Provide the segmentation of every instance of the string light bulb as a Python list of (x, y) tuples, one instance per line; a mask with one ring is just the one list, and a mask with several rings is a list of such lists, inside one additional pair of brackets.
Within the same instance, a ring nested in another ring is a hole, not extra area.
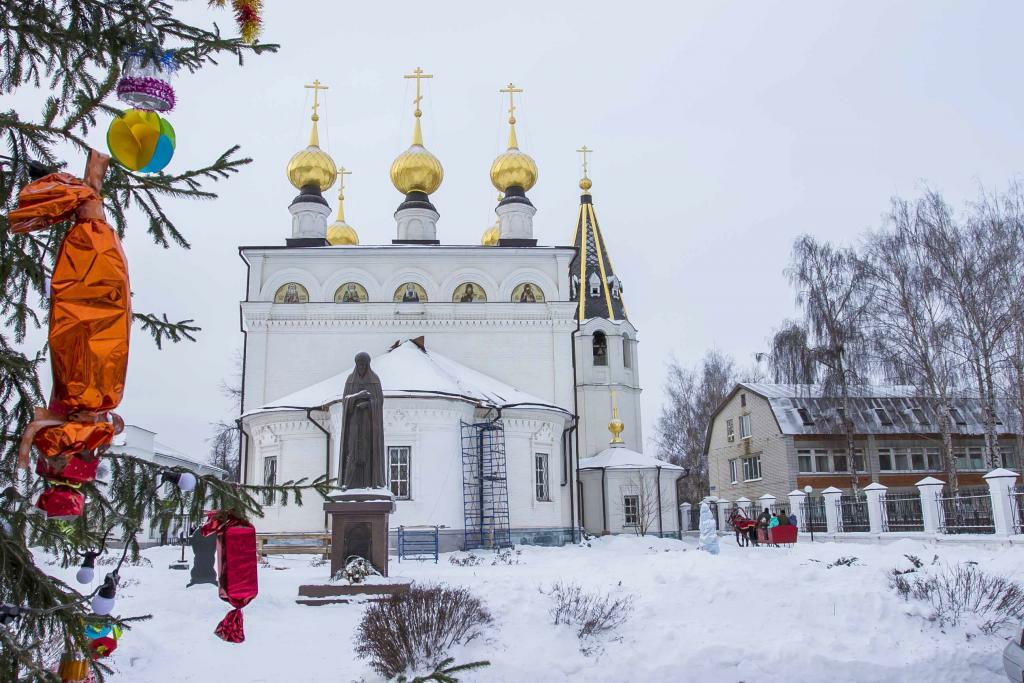
[(94, 551), (86, 551), (84, 555), (83, 563), (76, 574), (76, 581), (80, 584), (88, 584), (92, 582), (95, 576), (95, 560), (99, 553)]
[(114, 608), (115, 602), (117, 583), (117, 577), (116, 573), (108, 573), (105, 578), (102, 586), (92, 600), (92, 607), (93, 611), (96, 615), (103, 616), (109, 615)]
[(164, 471), (161, 476), (161, 481), (164, 483), (169, 482), (174, 484), (183, 492), (189, 492), (193, 490), (197, 482), (196, 476), (190, 472), (180, 472)]

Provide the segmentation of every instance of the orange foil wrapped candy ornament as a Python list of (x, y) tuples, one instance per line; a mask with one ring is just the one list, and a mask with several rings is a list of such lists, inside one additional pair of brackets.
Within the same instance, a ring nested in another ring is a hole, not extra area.
[(50, 296), (49, 340), (53, 385), (49, 408), (36, 408), (35, 419), (23, 435), (19, 455), (20, 465), (27, 466), (30, 447), (33, 442), (44, 456), (57, 457), (107, 447), (122, 423), (111, 412), (122, 400), (127, 366), (131, 320), (130, 289), (126, 260), (118, 236), (106, 221), (99, 191), (110, 158), (91, 149), (83, 181), (65, 173), (50, 174), (25, 186), (18, 195), (18, 208), (8, 214), (11, 233), (38, 231), (70, 219), (75, 221), (62, 242), (52, 274)]

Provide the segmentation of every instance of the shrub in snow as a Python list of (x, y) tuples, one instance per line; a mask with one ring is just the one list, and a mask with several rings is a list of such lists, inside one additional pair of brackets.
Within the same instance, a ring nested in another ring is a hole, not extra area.
[(346, 582), (350, 584), (359, 584), (364, 582), (367, 577), (380, 575), (370, 562), (363, 558), (356, 556), (352, 556), (348, 560), (344, 568), (338, 571), (331, 579), (337, 581)]
[(550, 612), (554, 624), (573, 626), (581, 643), (580, 649), (585, 653), (589, 653), (592, 649), (593, 638), (614, 631), (626, 621), (632, 611), (634, 597), (630, 594), (614, 596), (610, 593), (586, 592), (579, 584), (558, 582), (554, 584), (548, 595), (554, 600)]
[(838, 558), (833, 562), (826, 565), (826, 568), (831, 568), (839, 566), (854, 566), (858, 564), (858, 558), (854, 556), (847, 557), (843, 556)]
[(699, 525), (700, 533), (699, 548), (716, 556), (719, 552), (719, 545), (717, 533), (717, 526), (711, 512), (708, 504), (705, 502), (701, 504)]
[(470, 552), (465, 554), (453, 553), (449, 558), (450, 564), (457, 566), (478, 566), (484, 562), (483, 558)]
[(903, 599), (914, 599), (929, 603), (932, 609), (930, 619), (941, 624), (958, 625), (968, 613), (979, 618), (978, 626), (982, 632), (990, 635), (1009, 622), (1015, 623), (1024, 617), (1024, 587), (1010, 579), (989, 574), (979, 569), (973, 564), (968, 563), (945, 568), (934, 573), (917, 572), (917, 568), (906, 570), (893, 569), (890, 575), (890, 585)]
[(491, 564), (494, 566), (501, 564), (506, 565), (515, 565), (519, 564), (519, 558), (522, 551), (518, 549), (506, 548), (507, 549), (502, 549), (497, 552), (494, 559)]
[[(406, 594), (375, 603), (367, 609), (356, 633), (356, 651), (359, 657), (369, 660), (370, 665), (375, 671), (389, 680), (400, 675), (416, 680), (446, 680), (434, 675), (441, 669), (452, 667), (447, 653), (456, 644), (464, 644), (482, 635), (493, 622), (492, 616), (482, 603), (465, 588), (442, 586), (414, 587)], [(484, 666), (488, 662), (479, 662), (472, 665)]]

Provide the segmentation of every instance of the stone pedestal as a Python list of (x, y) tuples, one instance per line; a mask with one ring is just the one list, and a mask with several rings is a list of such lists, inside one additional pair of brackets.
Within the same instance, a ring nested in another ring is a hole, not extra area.
[(388, 529), (389, 515), (396, 509), (390, 489), (361, 489), (357, 491), (348, 491), (331, 496), (324, 504), (324, 510), (331, 515), (332, 535), (330, 559), (332, 577), (345, 567), (346, 561), (354, 555), (368, 560), (382, 576), (388, 576)]

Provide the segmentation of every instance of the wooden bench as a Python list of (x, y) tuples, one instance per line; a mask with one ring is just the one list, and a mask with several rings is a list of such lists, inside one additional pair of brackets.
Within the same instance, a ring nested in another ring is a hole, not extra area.
[(284, 554), (320, 554), (326, 559), (330, 555), (331, 535), (326, 533), (257, 533), (258, 552), (261, 557)]

